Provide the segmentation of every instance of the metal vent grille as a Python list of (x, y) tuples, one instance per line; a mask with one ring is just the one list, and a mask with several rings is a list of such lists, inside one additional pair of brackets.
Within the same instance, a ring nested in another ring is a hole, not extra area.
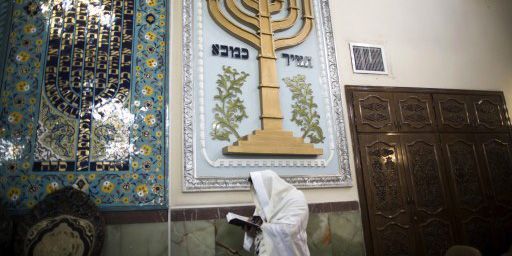
[(353, 69), (354, 73), (360, 73), (383, 74), (388, 74), (385, 61), (383, 48), (379, 46), (373, 45), (363, 44), (359, 44), (351, 43), (350, 45)]

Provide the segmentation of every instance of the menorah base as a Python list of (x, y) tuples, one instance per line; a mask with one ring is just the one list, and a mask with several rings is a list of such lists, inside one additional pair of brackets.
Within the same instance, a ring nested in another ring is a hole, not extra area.
[(323, 149), (315, 148), (313, 144), (309, 143), (305, 143), (303, 138), (298, 137), (294, 137), (292, 132), (281, 130), (255, 130), (252, 134), (241, 137), (239, 140), (232, 145), (223, 148), (223, 154), (230, 155), (279, 155), (283, 156), (287, 155), (302, 156), (317, 156), (323, 154)]

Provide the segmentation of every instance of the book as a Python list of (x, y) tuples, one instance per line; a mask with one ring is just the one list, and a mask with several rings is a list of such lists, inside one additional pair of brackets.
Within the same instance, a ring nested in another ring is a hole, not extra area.
[(252, 226), (258, 228), (261, 226), (253, 222), (251, 218), (243, 216), (230, 212), (228, 214), (227, 212), (226, 218), (228, 222), (230, 224), (242, 227), (247, 226)]

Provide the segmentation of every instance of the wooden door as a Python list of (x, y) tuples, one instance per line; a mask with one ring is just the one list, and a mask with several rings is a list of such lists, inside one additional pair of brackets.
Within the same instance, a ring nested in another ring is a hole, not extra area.
[(473, 129), (473, 117), (470, 113), (469, 96), (462, 95), (440, 94), (433, 94), (439, 130), (444, 131), (456, 131), (461, 132)]
[(478, 136), (479, 145), (482, 153), (484, 169), (486, 172), (490, 186), (489, 192), (493, 202), (493, 209), (491, 214), (496, 218), (497, 238), (497, 253), (501, 254), (507, 250), (512, 243), (512, 142), (510, 136), (506, 134), (483, 134)]
[(354, 110), (356, 118), (356, 127), (359, 132), (386, 132), (397, 131), (397, 127), (393, 103), (393, 97), (391, 93), (379, 92), (353, 92)]
[(449, 171), (449, 182), (451, 189), (451, 193), (454, 199), (455, 205), (455, 211), (462, 238), (462, 243), (475, 247), (487, 255), (492, 252), (493, 242), (493, 222), (490, 218), (491, 208), (486, 193), (484, 181), (482, 177), (482, 172), (478, 162), (477, 144), (474, 135), (470, 134), (442, 134), (442, 142), (447, 168)]
[(431, 131), (435, 130), (435, 114), (432, 103), (432, 99), (430, 94), (414, 93), (396, 93), (394, 95), (397, 113), (396, 114), (398, 121), (398, 127), (401, 132), (427, 131)]
[(364, 134), (359, 136), (361, 156), (362, 156), (363, 175), (365, 190), (367, 196), (367, 200), (373, 245), (375, 255), (414, 255), (415, 250), (414, 241), (413, 228), (411, 224), (411, 217), (410, 208), (407, 203), (407, 196), (406, 181), (404, 175), (404, 169), (402, 165), (401, 147), (399, 141), (399, 136), (395, 135), (366, 135)]
[(450, 210), (451, 203), (448, 195), (446, 178), (444, 174), (443, 158), (438, 136), (431, 134), (420, 134), (412, 135), (402, 135), (401, 139), (403, 147), (406, 171), (411, 193), (413, 209), (413, 222), (415, 226), (417, 241), (417, 253), (414, 255), (443, 255), (451, 245), (455, 244), (453, 218), (451, 208)]
[(507, 127), (506, 116), (502, 99), (500, 95), (481, 95), (477, 96), (471, 96), (471, 111), (475, 117), (474, 119), (475, 125), (477, 130), (484, 131), (489, 131), (493, 132), (498, 131), (506, 131)]

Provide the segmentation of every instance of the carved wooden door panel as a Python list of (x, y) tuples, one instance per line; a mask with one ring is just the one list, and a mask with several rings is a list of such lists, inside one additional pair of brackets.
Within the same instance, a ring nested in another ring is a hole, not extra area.
[(440, 143), (438, 137), (434, 134), (418, 134), (416, 135), (402, 135), (401, 139), (403, 147), (407, 178), (410, 186), (413, 209), (412, 213), (418, 242), (416, 255), (443, 255), (450, 246), (455, 244), (453, 218), (450, 207), (451, 203), (448, 195), (446, 177), (444, 174), (443, 158)]
[(492, 252), (493, 236), (493, 223), (489, 217), (491, 208), (485, 192), (485, 187), (481, 169), (478, 162), (477, 144), (474, 135), (470, 134), (442, 134), (442, 143), (449, 176), (450, 189), (455, 201), (455, 212), (463, 240), (462, 243), (473, 246), (485, 253)]
[(473, 117), (470, 112), (470, 107), (469, 103), (468, 96), (459, 95), (441, 94), (434, 94), (434, 101), (439, 129), (443, 131), (459, 131), (472, 129), (473, 121)]
[(485, 96), (471, 96), (471, 107), (475, 117), (475, 125), (478, 130), (487, 131), (506, 131), (507, 128), (506, 123), (506, 117), (504, 108), (501, 96), (497, 95), (489, 95)]
[(411, 216), (410, 209), (407, 203), (407, 192), (400, 146), (398, 135), (360, 135), (359, 138), (363, 169), (363, 176), (368, 205), (372, 239), (374, 248), (375, 255), (415, 255), (414, 237), (410, 219)]
[(383, 92), (354, 92), (353, 96), (354, 102), (354, 110), (356, 118), (356, 126), (358, 131), (363, 132), (386, 132), (397, 131), (396, 122), (393, 103), (394, 103), (392, 94)]
[(431, 96), (430, 94), (412, 93), (396, 93), (394, 96), (397, 108), (398, 127), (401, 132), (418, 131), (431, 131), (435, 130), (435, 116)]
[(499, 231), (497, 233), (499, 237), (496, 240), (500, 243), (496, 246), (499, 248), (498, 254), (504, 252), (512, 243), (512, 142), (509, 134), (480, 134), (478, 138), (479, 145), (482, 152), (483, 164), (490, 183), (490, 190), (488, 191), (493, 200), (493, 207), (492, 214), (496, 219), (496, 226)]

